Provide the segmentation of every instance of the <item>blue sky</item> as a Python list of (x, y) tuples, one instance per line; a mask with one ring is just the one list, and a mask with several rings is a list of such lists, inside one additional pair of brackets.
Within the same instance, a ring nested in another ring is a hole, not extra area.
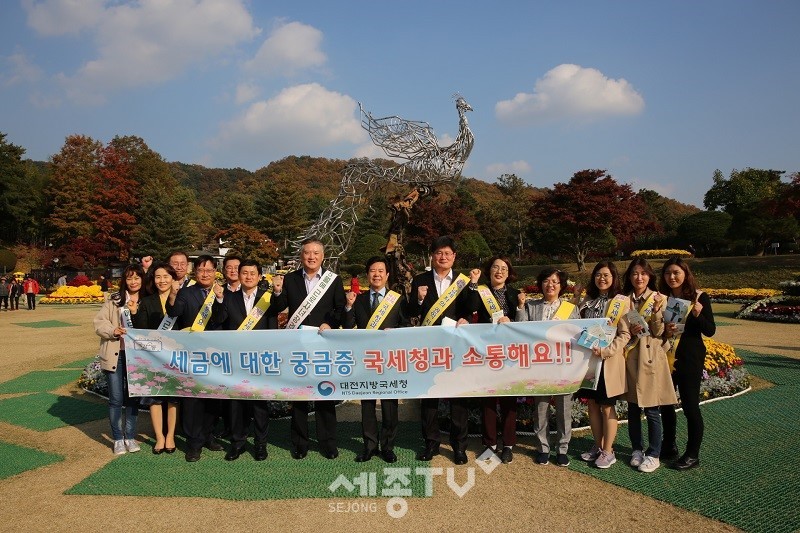
[(105, 143), (117, 135), (138, 135), (167, 160), (255, 170), (290, 154), (342, 158), (382, 155), (360, 127), (357, 101), (377, 117), (391, 115), (429, 122), (443, 145), (457, 134), (457, 117), (452, 95), (459, 91), (475, 109), (468, 117), (477, 141), (463, 174), (492, 182), (502, 173), (513, 172), (532, 185), (543, 187), (566, 181), (579, 169), (606, 168), (617, 180), (700, 206), (717, 167), (727, 176), (732, 169), (750, 167), (800, 171), (797, 126), (800, 122), (800, 61), (796, 41), (800, 1), (545, 2), (353, 1), (140, 0), (135, 2), (100, 0), (5, 0), (0, 8), (0, 129), (32, 159), (45, 160), (59, 151), (69, 134), (85, 134)]

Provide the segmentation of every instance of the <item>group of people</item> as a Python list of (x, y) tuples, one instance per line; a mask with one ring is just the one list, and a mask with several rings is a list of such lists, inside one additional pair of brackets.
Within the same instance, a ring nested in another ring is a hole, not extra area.
[(34, 310), (36, 306), (36, 296), (39, 292), (39, 284), (33, 277), (26, 275), (21, 284), (13, 275), (10, 278), (0, 277), (0, 309), (6, 311), (10, 311), (18, 310), (20, 298), (24, 295), (26, 296), (28, 310)]
[[(431, 268), (413, 278), (409, 295), (398, 294), (388, 288), (389, 266), (381, 255), (366, 261), (367, 290), (345, 292), (341, 277), (323, 266), (325, 245), (315, 238), (303, 242), (300, 251), (301, 268), (273, 279), (272, 294), (259, 287), (261, 268), (257, 261), (230, 256), (223, 260), (224, 285), (215, 283), (216, 265), (214, 257), (202, 255), (193, 261), (194, 281), (188, 278), (189, 257), (181, 251), (171, 254), (166, 263), (132, 264), (124, 269), (119, 291), (109, 296), (95, 319), (95, 330), (101, 338), (100, 362), (109, 382), (109, 414), (115, 454), (139, 451), (135, 427), (140, 401), (126, 396), (124, 335), (128, 326), (147, 329), (251, 329), (277, 329), (278, 313), (288, 309), (287, 330), (310, 325), (322, 331), (333, 328), (382, 329), (413, 326), (573, 319), (580, 318), (607, 318), (615, 333), (609, 345), (592, 351), (602, 362), (595, 389), (582, 389), (575, 394), (586, 399), (594, 444), (581, 458), (605, 469), (617, 462), (614, 446), (617, 430), (616, 401), (628, 400), (628, 429), (633, 448), (630, 465), (645, 473), (659, 468), (661, 459), (677, 459), (675, 387), (679, 390), (688, 429), (688, 444), (674, 466), (681, 471), (698, 466), (704, 426), (698, 398), (705, 353), (702, 335), (711, 336), (716, 329), (708, 295), (699, 291), (688, 264), (679, 258), (669, 259), (658, 277), (645, 259), (634, 259), (621, 278), (613, 262), (602, 261), (595, 266), (583, 300), (578, 287), (572, 299), (566, 299), (567, 274), (555, 268), (544, 268), (536, 278), (543, 297), (535, 300), (509, 285), (518, 277), (509, 259), (495, 256), (466, 278), (455, 273), (456, 243), (445, 235), (431, 244)], [(266, 460), (269, 420), (267, 400), (219, 400), (181, 397), (180, 418), (186, 441), (185, 460), (199, 461), (203, 448), (222, 452), (212, 428), (222, 417), (230, 444), (224, 459), (233, 461), (245, 453), (251, 418), (254, 432), (253, 459)], [(398, 461), (394, 448), (398, 424), (398, 399), (381, 399), (381, 426), (376, 415), (377, 400), (361, 400), (363, 448), (354, 460), (364, 462), (378, 456), (388, 463)], [(555, 461), (560, 467), (569, 465), (572, 394), (536, 397), (535, 463), (547, 465), (551, 455), (548, 426), (550, 405), (555, 406), (557, 442)], [(495, 453), (503, 463), (511, 463), (516, 442), (516, 397), (483, 398), (483, 458)], [(141, 403), (149, 405), (155, 436), (154, 453), (174, 453), (178, 398), (143, 398)], [(313, 404), (318, 448), (323, 458), (332, 459), (339, 457), (335, 401), (317, 401)], [(416, 459), (427, 462), (440, 453), (439, 399), (427, 398), (419, 401), (422, 444)], [(466, 464), (468, 406), (464, 398), (450, 398), (450, 440), (455, 464)], [(310, 444), (308, 417), (312, 402), (298, 401), (291, 403), (291, 456), (299, 461), (307, 456)], [(664, 319), (665, 304), (670, 296), (690, 301), (692, 307), (680, 326)], [(648, 446), (644, 448), (641, 423), (642, 410), (648, 422)], [(631, 323), (628, 311), (634, 309), (645, 322)]]

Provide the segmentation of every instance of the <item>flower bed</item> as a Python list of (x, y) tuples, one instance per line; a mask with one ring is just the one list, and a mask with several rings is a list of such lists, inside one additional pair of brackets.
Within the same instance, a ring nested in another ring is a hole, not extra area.
[(706, 288), (701, 289), (708, 294), (712, 301), (722, 303), (746, 303), (780, 295), (780, 290), (760, 288), (762, 289), (751, 288), (731, 289), (721, 289)]
[(800, 297), (785, 295), (766, 298), (745, 306), (734, 316), (737, 318), (773, 322), (800, 323)]
[(685, 258), (693, 256), (691, 252), (685, 250), (673, 249), (653, 249), (649, 250), (636, 250), (630, 254), (630, 258), (635, 258), (640, 257), (648, 259), (662, 258), (681, 257)]
[[(749, 374), (743, 366), (743, 362), (736, 354), (733, 346), (707, 338), (703, 338), (707, 351), (700, 391), (700, 401), (730, 396), (745, 390), (750, 386)], [(517, 432), (534, 432), (536, 413), (532, 397), (519, 397), (517, 411)], [(468, 398), (468, 416), (469, 434), (482, 434), (482, 398)], [(572, 428), (589, 426), (587, 400), (573, 397), (572, 404)], [(445, 400), (440, 402), (439, 409), (440, 424), (444, 428), (449, 428), (449, 403)], [(618, 401), (615, 406), (619, 420), (627, 420), (627, 401)], [(549, 430), (556, 431), (555, 409), (551, 403), (550, 411)]]
[(88, 304), (103, 303), (104, 299), (103, 293), (98, 285), (94, 285), (88, 286), (83, 285), (79, 286), (65, 286), (59, 287), (56, 291), (41, 299), (39, 303), (46, 304)]

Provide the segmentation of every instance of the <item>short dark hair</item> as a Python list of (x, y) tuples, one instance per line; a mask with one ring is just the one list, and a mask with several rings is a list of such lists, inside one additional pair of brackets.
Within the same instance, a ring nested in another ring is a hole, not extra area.
[(171, 258), (177, 255), (183, 255), (186, 259), (188, 263), (189, 259), (188, 255), (185, 251), (179, 250), (175, 250), (170, 253), (166, 260), (168, 263), (171, 259)]
[(195, 259), (193, 263), (194, 269), (198, 268), (202, 265), (207, 262), (211, 262), (216, 268), (216, 262), (213, 256), (206, 254), (204, 254), (199, 256)]
[(589, 299), (597, 299), (600, 295), (600, 291), (595, 282), (595, 276), (600, 269), (604, 268), (608, 268), (612, 276), (612, 284), (608, 291), (608, 297), (612, 298), (621, 292), (622, 286), (619, 277), (618, 271), (614, 263), (611, 261), (604, 260), (597, 263), (592, 271), (590, 280), (586, 289), (586, 294)]
[(455, 254), (456, 250), (456, 245), (455, 241), (452, 237), (448, 236), (441, 236), (436, 239), (432, 242), (430, 249), (430, 253), (433, 253), (438, 250), (442, 248), (449, 247)]
[(233, 255), (228, 255), (223, 258), (223, 268), (226, 268), (225, 267), (229, 261), (236, 260), (240, 261), (240, 267), (241, 265), (242, 259), (239, 255), (231, 254)]
[(369, 271), (370, 267), (374, 264), (378, 262), (383, 262), (386, 267), (388, 272), (389, 262), (385, 256), (376, 256), (371, 257), (366, 261), (365, 266), (366, 271)]
[(684, 281), (681, 287), (681, 293), (683, 298), (688, 300), (695, 301), (697, 294), (698, 286), (695, 278), (687, 262), (680, 257), (672, 257), (663, 264), (660, 278), (658, 283), (659, 291), (666, 295), (671, 295), (671, 290), (664, 278), (666, 270), (669, 266), (675, 265), (679, 267), (684, 271), (685, 277)]
[[(260, 275), (261, 272), (261, 267), (258, 261), (254, 259), (240, 259), (239, 272), (241, 272), (242, 268), (248, 266), (255, 267)], [(235, 258), (239, 259), (238, 257)]]
[(537, 284), (541, 292), (543, 292), (543, 284), (546, 279), (550, 278), (553, 274), (557, 274), (559, 279), (560, 284), (559, 297), (562, 295), (567, 288), (568, 277), (567, 273), (554, 267), (550, 266), (549, 267), (545, 267), (537, 274)]
[(508, 269), (508, 277), (506, 281), (507, 283), (511, 283), (517, 280), (517, 274), (512, 265), (510, 261), (507, 257), (497, 255), (492, 257), (484, 263), (483, 268), (483, 273), (486, 278), (490, 280), (490, 271), (492, 266), (495, 261), (499, 260), (503, 261), (506, 265)]
[(656, 275), (652, 267), (646, 259), (642, 257), (635, 257), (630, 263), (625, 272), (623, 283), (623, 294), (629, 294), (633, 292), (633, 285), (630, 278), (635, 267), (641, 267), (649, 277), (647, 287), (653, 291), (656, 291)]
[(157, 289), (155, 285), (155, 275), (157, 270), (162, 269), (166, 270), (169, 275), (175, 280), (177, 277), (175, 270), (168, 263), (160, 262), (154, 262), (151, 266), (146, 275), (145, 287), (147, 294), (157, 294)]
[(300, 250), (303, 250), (302, 249), (306, 244), (315, 243), (319, 244), (323, 249), (324, 251), (325, 245), (318, 237), (311, 237), (304, 239), (300, 244)]

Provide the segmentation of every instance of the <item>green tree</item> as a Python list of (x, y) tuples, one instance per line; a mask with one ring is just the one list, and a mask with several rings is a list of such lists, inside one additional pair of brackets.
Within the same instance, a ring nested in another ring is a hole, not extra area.
[(40, 239), (42, 232), (42, 222), (47, 216), (47, 205), (44, 192), (48, 185), (50, 173), (46, 164), (38, 164), (22, 159), (25, 149), (6, 141), (6, 134), (0, 133), (0, 239), (12, 242), (33, 243)]
[(471, 267), (476, 268), (480, 268), (482, 261), (487, 259), (491, 256), (492, 252), (480, 231), (465, 231), (458, 240), (458, 249), (459, 263), (462, 268)]
[(685, 218), (678, 228), (677, 234), (684, 247), (692, 246), (703, 255), (715, 255), (721, 253), (727, 245), (727, 234), (733, 218), (727, 213), (716, 211), (701, 211)]
[(158, 258), (165, 259), (173, 250), (188, 250), (198, 247), (200, 236), (195, 217), (198, 208), (193, 192), (179, 185), (170, 177), (171, 182), (162, 186), (150, 185), (143, 188), (141, 197), (139, 222), (132, 234), (134, 248), (138, 254), (149, 253)]
[(797, 219), (790, 214), (783, 213), (779, 207), (783, 202), (781, 196), (787, 189), (787, 185), (781, 179), (784, 171), (747, 168), (741, 171), (733, 170), (727, 180), (718, 169), (714, 173), (713, 184), (704, 197), (704, 206), (710, 210), (722, 210), (732, 216), (732, 222), (728, 232), (728, 239), (747, 239), (750, 243), (752, 252), (762, 256), (766, 248), (771, 242), (783, 239), (796, 239), (798, 232)]
[(294, 179), (285, 175), (279, 175), (266, 182), (254, 196), (254, 209), (257, 222), (256, 226), (263, 233), (269, 236), (276, 241), (282, 254), (286, 253), (287, 243), (301, 234), (310, 223), (307, 217), (306, 203), (301, 191), (296, 187)]
[(387, 239), (382, 235), (374, 233), (367, 233), (362, 235), (357, 236), (347, 253), (347, 263), (352, 264), (359, 264), (363, 265), (370, 257), (377, 255), (382, 255), (381, 248), (386, 245)]

